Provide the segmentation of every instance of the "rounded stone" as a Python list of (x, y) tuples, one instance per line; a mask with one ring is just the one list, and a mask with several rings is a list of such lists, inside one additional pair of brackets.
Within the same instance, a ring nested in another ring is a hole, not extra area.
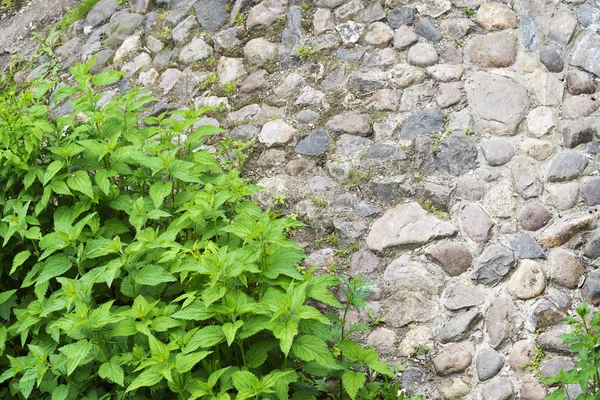
[(512, 381), (506, 377), (496, 377), (483, 385), (482, 390), (482, 399), (489, 400), (508, 400), (513, 398), (514, 393), (514, 389)]
[(547, 389), (538, 381), (531, 375), (528, 375), (523, 378), (521, 388), (521, 400), (545, 400), (547, 393)]
[(511, 160), (515, 153), (515, 148), (508, 140), (500, 138), (492, 138), (490, 139), (482, 140), (480, 143), (484, 156), (488, 164), (492, 166), (500, 166), (505, 164)]
[(600, 176), (595, 176), (587, 179), (584, 183), (582, 189), (582, 194), (588, 206), (594, 206), (600, 204)]
[(535, 343), (527, 340), (520, 340), (513, 344), (510, 352), (509, 359), (510, 367), (515, 371), (521, 370), (525, 367), (531, 363), (536, 354), (537, 350)]
[(267, 146), (267, 147), (284, 145), (289, 142), (296, 133), (296, 129), (295, 129), (280, 119), (267, 122), (262, 128), (259, 137), (259, 141)]
[(524, 300), (534, 298), (542, 294), (546, 286), (546, 279), (540, 262), (529, 260), (522, 260), (520, 265), (507, 284), (507, 289), (510, 294), (516, 298)]
[(367, 343), (368, 345), (376, 348), (379, 352), (392, 352), (394, 349), (394, 344), (396, 340), (396, 336), (395, 332), (391, 330), (386, 328), (381, 327), (376, 329), (371, 332), (367, 338)]
[(510, 8), (506, 5), (501, 3), (492, 2), (488, 3), (483, 3), (479, 8), (476, 15), (476, 19), (477, 23), (487, 30), (502, 30), (514, 28), (518, 22), (517, 14)]
[(446, 379), (441, 382), (439, 391), (441, 396), (445, 400), (450, 400), (459, 399), (469, 394), (470, 388), (467, 382), (462, 379), (458, 378), (454, 378), (452, 379)]
[(490, 349), (483, 349), (478, 353), (476, 361), (477, 374), (480, 381), (484, 381), (490, 379), (499, 373), (502, 368), (504, 364), (504, 360), (502, 356), (497, 351)]
[(557, 73), (562, 71), (564, 67), (564, 63), (560, 53), (560, 49), (557, 45), (553, 44), (548, 45), (544, 46), (540, 49), (540, 60), (543, 65), (548, 69), (548, 71)]
[(519, 225), (525, 230), (531, 231), (535, 231), (545, 226), (552, 217), (552, 215), (545, 206), (538, 202), (534, 201), (526, 204), (521, 210), (519, 217)]
[(567, 357), (559, 356), (545, 361), (541, 364), (540, 373), (539, 372), (540, 378), (545, 378), (556, 375), (562, 370), (566, 372), (574, 368), (575, 366), (572, 360)]
[(451, 276), (457, 276), (463, 273), (470, 267), (472, 260), (472, 256), (468, 247), (463, 244), (455, 242), (439, 242), (426, 249), (426, 256), (434, 262), (439, 265)]
[(551, 279), (558, 284), (565, 287), (573, 289), (577, 287), (581, 278), (585, 272), (585, 268), (573, 253), (564, 249), (553, 249), (549, 255), (549, 262), (551, 274)]
[(433, 359), (433, 364), (437, 374), (440, 376), (446, 376), (455, 373), (463, 372), (472, 362), (472, 354), (461, 344), (452, 344), (445, 348), (437, 355)]
[(485, 35), (478, 35), (469, 40), (465, 48), (465, 52), (471, 61), (479, 66), (489, 68), (496, 68), (507, 67), (511, 65), (515, 62), (517, 53), (517, 40), (516, 36), (501, 32), (498, 32)]
[(438, 54), (433, 45), (428, 43), (417, 43), (409, 49), (407, 56), (410, 64), (415, 66), (424, 67), (430, 66), (436, 64), (438, 60)]
[(275, 43), (270, 42), (263, 37), (259, 37), (248, 41), (244, 47), (243, 51), (245, 59), (250, 63), (257, 66), (263, 66), (271, 60), (276, 60), (279, 52), (279, 45)]
[(537, 107), (530, 112), (527, 116), (526, 121), (527, 128), (530, 134), (535, 137), (540, 137), (548, 133), (552, 128), (556, 126), (556, 118), (551, 108), (545, 107)]
[(372, 46), (379, 47), (386, 47), (393, 41), (394, 33), (391, 27), (385, 23), (381, 22), (373, 22), (368, 27), (365, 35), (365, 39), (366, 43)]

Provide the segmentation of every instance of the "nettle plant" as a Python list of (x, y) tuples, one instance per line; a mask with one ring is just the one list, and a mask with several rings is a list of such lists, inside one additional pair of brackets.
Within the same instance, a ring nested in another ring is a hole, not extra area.
[[(386, 379), (394, 375), (389, 366), (380, 361), (377, 352), (350, 340), (356, 325), (348, 324), (345, 317), (351, 306), (363, 307), (367, 292), (361, 279), (344, 279), (345, 306), (328, 290), (341, 282), (335, 277), (297, 268), (305, 254), (286, 234), (301, 223), (266, 212), (248, 198), (259, 188), (240, 177), (239, 160), (229, 159), (234, 144), (207, 146), (210, 136), (223, 131), (213, 126), (195, 126), (206, 108), (182, 110), (140, 120), (141, 110), (153, 99), (134, 89), (107, 102), (99, 88), (116, 83), (122, 75), (113, 71), (91, 76), (89, 63), (71, 67), (74, 85), (63, 85), (52, 95), (55, 83), (47, 80), (16, 91), (9, 74), (0, 83), (0, 237), (2, 245), (0, 256), (0, 398), (63, 399), (315, 399), (319, 398), (404, 399), (404, 395)], [(48, 98), (57, 103), (69, 98), (73, 114), (49, 119)], [(325, 315), (324, 310), (342, 310)]]

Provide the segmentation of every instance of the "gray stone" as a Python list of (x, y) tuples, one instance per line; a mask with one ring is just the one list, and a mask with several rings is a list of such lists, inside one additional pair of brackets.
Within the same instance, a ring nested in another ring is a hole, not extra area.
[(562, 72), (564, 65), (560, 51), (560, 49), (557, 45), (553, 44), (549, 44), (540, 48), (540, 60), (543, 65), (551, 72)]
[(463, 208), (460, 216), (463, 233), (474, 241), (479, 243), (486, 242), (490, 239), (494, 223), (487, 213), (483, 210), (481, 206), (476, 204), (469, 204)]
[(460, 65), (442, 64), (437, 65), (426, 68), (426, 74), (431, 77), (441, 82), (448, 82), (453, 81), (460, 80), (464, 72), (464, 67)]
[(401, 289), (396, 291), (384, 301), (384, 306), (386, 313), (387, 322), (393, 327), (399, 328), (407, 325), (413, 322), (426, 322), (432, 319), (435, 314), (436, 306), (435, 302), (431, 300), (430, 296), (423, 293), (417, 290)]
[(522, 42), (525, 48), (530, 51), (536, 48), (539, 42), (540, 27), (534, 15), (528, 14), (523, 14), (520, 16), (521, 38)]
[(547, 390), (544, 385), (537, 381), (534, 377), (530, 375), (526, 375), (522, 380), (521, 390), (520, 394), (522, 400), (542, 400), (546, 398), (547, 394)]
[(264, 124), (258, 137), (260, 142), (264, 144), (268, 147), (285, 145), (290, 141), (297, 131), (281, 119), (270, 121)]
[(274, 89), (274, 94), (279, 97), (284, 98), (288, 97), (298, 92), (305, 84), (305, 79), (301, 75), (294, 73), (289, 73), (281, 85)]
[(396, 335), (394, 331), (383, 327), (380, 327), (375, 329), (371, 332), (367, 338), (367, 345), (374, 347), (377, 351), (382, 352), (393, 352), (396, 339)]
[(433, 359), (433, 363), (436, 373), (440, 376), (446, 376), (455, 373), (463, 372), (472, 362), (472, 354), (461, 344), (451, 344), (445, 348), (437, 355)]
[(378, 71), (370, 71), (364, 72), (354, 71), (348, 76), (347, 85), (348, 89), (355, 93), (364, 94), (370, 94), (382, 89), (385, 85), (385, 73)]
[(537, 338), (537, 342), (542, 349), (542, 350), (547, 351), (554, 353), (564, 354), (569, 355), (573, 353), (570, 350), (570, 345), (565, 343), (560, 336), (571, 332), (571, 328), (564, 325), (553, 327), (541, 333)]
[(565, 320), (565, 313), (562, 311), (554, 304), (546, 298), (543, 298), (537, 302), (534, 307), (531, 314), (532, 323), (535, 329), (544, 329), (559, 324)]
[(529, 260), (522, 260), (520, 265), (508, 282), (507, 287), (508, 292), (516, 298), (523, 300), (531, 299), (537, 297), (542, 294), (546, 286), (546, 279), (540, 262)]
[(400, 62), (400, 54), (393, 49), (388, 47), (389, 48), (379, 49), (369, 53), (363, 62), (363, 66), (368, 68), (377, 67), (385, 70), (394, 65)]
[(173, 27), (177, 26), (180, 22), (184, 20), (189, 13), (193, 7), (195, 0), (183, 0), (177, 3), (177, 4), (167, 16), (164, 22), (169, 26)]
[(367, 151), (363, 157), (363, 161), (364, 160), (379, 162), (392, 163), (396, 161), (403, 161), (407, 158), (405, 152), (394, 143), (392, 142), (385, 143), (381, 142), (376, 144)]
[(362, 154), (374, 143), (369, 139), (351, 134), (342, 134), (336, 142), (336, 150), (334, 154), (339, 160), (357, 162)]
[(544, 72), (540, 69), (538, 69), (530, 76), (529, 83), (538, 100), (539, 104), (550, 106), (558, 106), (562, 100), (564, 92), (564, 86), (561, 80), (560, 80), (553, 74)]
[(226, 10), (229, 2), (228, 0), (198, 0), (195, 4), (196, 15), (199, 23), (203, 29), (214, 32), (218, 31), (223, 25), (225, 23), (229, 16)]
[(315, 105), (320, 105), (325, 97), (325, 93), (315, 89), (310, 86), (305, 86), (301, 91), (298, 97), (294, 103), (294, 105), (298, 106)]
[(355, 62), (359, 61), (365, 53), (367, 48), (363, 46), (358, 45), (353, 48), (349, 49), (344, 48), (338, 49), (336, 55), (339, 60), (349, 62)]
[(362, 24), (356, 23), (352, 21), (347, 22), (336, 26), (336, 30), (339, 32), (343, 43), (348, 44), (357, 42), (361, 36), (364, 30), (364, 25)]
[(497, 32), (484, 35), (478, 35), (469, 40), (464, 50), (471, 61), (478, 66), (489, 68), (496, 68), (507, 67), (513, 64), (516, 60), (517, 48), (517, 40), (516, 36), (501, 32)]
[(523, 198), (528, 199), (541, 195), (543, 190), (543, 183), (538, 176), (536, 162), (531, 158), (523, 156), (518, 156), (513, 161), (511, 167), (511, 171), (514, 184), (517, 191)]
[(174, 68), (170, 68), (165, 70), (160, 77), (159, 84), (158, 86), (163, 90), (163, 96), (171, 91), (178, 81), (182, 74), (182, 71)]
[(532, 136), (540, 137), (548, 133), (556, 124), (556, 119), (554, 113), (552, 109), (547, 107), (537, 107), (530, 111), (527, 117), (527, 128), (529, 132)]
[(564, 5), (560, 5), (556, 11), (553, 14), (548, 25), (548, 38), (556, 42), (564, 47), (569, 43), (573, 35), (577, 22), (576, 18), (572, 16), (568, 7)]
[(233, 27), (221, 31), (212, 35), (213, 40), (215, 45), (215, 49), (222, 51), (233, 51), (241, 46), (242, 42), (237, 38), (238, 27)]
[(390, 89), (380, 89), (368, 100), (366, 105), (368, 109), (376, 111), (397, 111), (400, 101), (400, 92), (396, 90)]
[(428, 136), (433, 132), (440, 132), (443, 128), (445, 113), (438, 109), (432, 108), (423, 110), (418, 111), (410, 115), (402, 126), (400, 133), (400, 138), (406, 140), (414, 139), (419, 136)]
[(350, 221), (342, 220), (338, 218), (334, 218), (334, 225), (335, 229), (339, 232), (342, 239), (347, 241), (354, 242), (361, 238), (365, 234), (367, 230), (366, 224), (362, 221)]
[(538, 202), (533, 201), (526, 204), (521, 210), (518, 221), (520, 226), (525, 230), (531, 231), (535, 231), (540, 229), (548, 223), (552, 217), (552, 215), (545, 206)]
[[(600, 301), (600, 270), (596, 269), (587, 275), (585, 282), (581, 289), (581, 295), (583, 299), (589, 303), (597, 302)], [(596, 232), (595, 239), (596, 242), (600, 242), (599, 234)], [(586, 248), (590, 246), (588, 241), (588, 245)], [(596, 244), (597, 249), (598, 248), (598, 244)]]
[(328, 132), (322, 129), (312, 131), (309, 135), (299, 141), (295, 148), (295, 152), (301, 154), (312, 156), (320, 156), (326, 153), (331, 142)]
[(600, 77), (600, 35), (593, 30), (586, 30), (583, 34), (578, 37), (571, 59), (571, 65), (578, 66), (585, 70), (594, 74)]
[(507, 140), (499, 138), (484, 139), (480, 143), (484, 156), (488, 164), (492, 166), (500, 166), (505, 164), (511, 160), (515, 153), (515, 147)]
[(445, 35), (449, 38), (453, 40), (459, 40), (466, 36), (471, 30), (475, 25), (470, 19), (462, 18), (447, 18), (440, 22), (440, 26)]
[(457, 315), (452, 316), (452, 318), (442, 326), (437, 336), (441, 343), (445, 343), (454, 342), (466, 339), (470, 335), (471, 331), (482, 319), (482, 314), (478, 309), (474, 308)]
[(469, 137), (463, 133), (455, 132), (443, 138), (438, 147), (438, 151), (436, 155), (436, 159), (438, 164), (438, 169), (451, 175), (458, 176), (463, 174), (477, 167), (477, 151), (475, 145)]
[(573, 253), (564, 249), (553, 249), (549, 255), (549, 265), (550, 267), (551, 279), (559, 285), (572, 289), (576, 288), (585, 272), (585, 268)]
[(379, 1), (375, 1), (364, 8), (360, 14), (360, 19), (362, 22), (367, 24), (384, 19), (386, 16), (384, 9)]
[(424, 199), (429, 202), (434, 206), (444, 210), (448, 210), (452, 191), (450, 187), (444, 185), (440, 185), (432, 182), (424, 182), (422, 189), (422, 194)]
[(279, 50), (279, 45), (271, 42), (262, 37), (249, 40), (244, 47), (243, 52), (244, 56), (249, 63), (258, 66), (263, 66), (268, 63), (277, 59)]
[(265, 0), (253, 7), (249, 12), (246, 22), (246, 26), (248, 30), (257, 29), (266, 29), (275, 23), (276, 19), (284, 15), (285, 11), (284, 6), (279, 0)]
[(444, 282), (442, 276), (435, 271), (426, 269), (427, 267), (417, 262), (412, 261), (410, 256), (406, 254), (391, 262), (386, 268), (383, 275), (383, 281), (393, 283), (397, 289), (404, 288), (412, 290), (417, 289), (422, 292), (431, 295), (437, 295)]
[(425, 18), (420, 20), (415, 26), (415, 33), (427, 40), (433, 43), (439, 43), (443, 37), (442, 32), (438, 29), (430, 18)]
[(496, 377), (483, 385), (482, 390), (482, 398), (488, 400), (508, 400), (512, 398), (514, 394), (514, 387), (512, 382), (509, 378), (505, 377)]
[(583, 185), (582, 190), (582, 194), (586, 202), (590, 206), (600, 205), (600, 176), (593, 176), (586, 179)]
[(562, 370), (566, 372), (574, 368), (575, 366), (572, 360), (567, 357), (560, 356), (547, 360), (543, 361), (540, 368), (540, 378), (545, 378), (556, 375)]
[(386, 23), (380, 22), (372, 22), (368, 27), (365, 36), (365, 41), (368, 45), (376, 47), (387, 47), (392, 41), (394, 36), (394, 32)]
[(326, 127), (334, 132), (340, 132), (355, 135), (366, 136), (370, 135), (372, 131), (371, 124), (371, 117), (367, 114), (361, 114), (354, 112), (349, 112), (337, 115), (330, 118), (326, 123)]
[(452, 3), (448, 0), (425, 0), (417, 3), (416, 7), (420, 15), (425, 16), (430, 16), (436, 18), (451, 10)]
[(457, 179), (455, 185), (453, 194), (456, 199), (462, 199), (472, 201), (478, 201), (482, 199), (486, 192), (487, 188), (485, 183), (471, 176), (464, 176)]
[(592, 141), (596, 130), (591, 124), (583, 121), (572, 121), (565, 126), (563, 130), (563, 142), (565, 147), (569, 148), (573, 148), (578, 146), (578, 145)]
[(566, 150), (559, 153), (552, 161), (548, 169), (547, 176), (547, 180), (550, 182), (559, 182), (571, 180), (579, 177), (588, 164), (588, 158), (583, 153), (572, 150)]
[(440, 220), (426, 211), (416, 202), (401, 204), (387, 211), (384, 216), (375, 221), (372, 226), (366, 241), (369, 249), (381, 251), (389, 247), (400, 246), (412, 246), (425, 244), (432, 240), (454, 235), (457, 231), (456, 227), (449, 223)]
[(436, 104), (441, 108), (447, 108), (459, 104), (463, 99), (463, 94), (462, 90), (463, 86), (462, 82), (452, 82), (448, 83), (440, 83), (436, 95)]
[(408, 49), (407, 57), (409, 64), (420, 67), (424, 67), (433, 65), (437, 63), (438, 59), (438, 54), (433, 45), (426, 43), (417, 43)]
[(477, 354), (476, 363), (477, 374), (480, 381), (485, 381), (492, 378), (498, 374), (502, 368), (504, 364), (504, 360), (502, 356), (496, 351), (492, 349), (483, 349)]
[(418, 38), (417, 34), (413, 30), (413, 29), (405, 25), (401, 25), (395, 32), (394, 41), (393, 45), (395, 49), (403, 50), (413, 45), (418, 42)]
[(492, 301), (485, 315), (485, 329), (489, 339), (489, 343), (494, 349), (498, 349), (503, 342), (513, 333), (515, 326), (514, 308), (505, 300), (501, 298), (495, 298)]
[(202, 39), (200, 37), (196, 37), (191, 40), (191, 42), (185, 46), (184, 46), (179, 54), (179, 59), (182, 63), (187, 64), (192, 64), (205, 59), (212, 57), (213, 53), (213, 49)]
[(322, 88), (326, 91), (330, 91), (336, 88), (346, 85), (349, 79), (346, 73), (346, 69), (345, 65), (341, 65), (341, 66), (337, 68), (324, 79), (321, 83)]
[(402, 374), (401, 388), (411, 392), (415, 392), (419, 388), (425, 377), (425, 374), (419, 368), (415, 367), (407, 367)]
[(258, 91), (265, 90), (270, 88), (270, 84), (268, 80), (269, 76), (267, 72), (263, 70), (258, 70), (251, 74), (244, 79), (241, 83), (239, 87), (239, 93), (254, 93)]
[(119, 3), (115, 0), (102, 0), (97, 3), (88, 13), (83, 23), (84, 27), (88, 26), (95, 27), (99, 25), (104, 21), (110, 17), (119, 9)]
[(297, 63), (298, 60), (296, 55), (300, 47), (302, 46), (305, 35), (302, 25), (302, 9), (298, 6), (291, 6), (288, 11), (286, 27), (282, 33), (281, 45), (279, 51), (279, 63), (285, 68), (289, 67)]
[(235, 140), (239, 140), (248, 141), (258, 136), (260, 129), (257, 127), (250, 125), (238, 125), (229, 132), (229, 136)]
[(485, 301), (485, 293), (483, 290), (471, 283), (466, 281), (458, 281), (446, 286), (443, 291), (441, 297), (441, 303), (449, 310), (455, 311), (460, 309), (474, 307), (483, 304)]
[(466, 86), (466, 90), (470, 106), (474, 114), (476, 120), (483, 129), (491, 133), (498, 135), (511, 135), (515, 134), (518, 126), (528, 109), (529, 105), (529, 100), (526, 89), (512, 79), (495, 75), (485, 72), (476, 72), (471, 78)]
[(300, 123), (305, 124), (309, 124), (309, 125), (313, 124), (319, 119), (320, 115), (319, 113), (309, 109), (305, 109), (297, 113), (295, 117), (295, 120)]
[(113, 53), (112, 49), (105, 49), (95, 54), (95, 59), (89, 71), (93, 74), (98, 74), (102, 72), (108, 63)]
[(366, 274), (371, 273), (376, 271), (379, 265), (380, 260), (376, 255), (368, 251), (358, 251), (353, 253), (350, 261), (350, 265), (349, 274), (355, 276), (362, 273)]
[(593, 100), (593, 97), (583, 96), (574, 96), (568, 97), (563, 101), (562, 106), (562, 116), (565, 118), (571, 118), (573, 119), (590, 116), (593, 113), (599, 108), (600, 102)]
[(179, 45), (186, 43), (193, 30), (198, 28), (198, 25), (194, 16), (190, 16), (181, 22), (173, 29), (172, 33), (172, 37), (176, 44)]
[(439, 265), (451, 276), (457, 276), (463, 273), (471, 266), (472, 256), (469, 248), (463, 244), (456, 242), (451, 242), (447, 241), (443, 242), (437, 243), (427, 248), (425, 252), (429, 259)]
[(234, 58), (226, 57), (222, 56), (219, 60), (217, 64), (216, 71), (219, 78), (219, 82), (222, 84), (237, 81), (247, 73), (243, 63), (243, 58)]
[(584, 4), (579, 7), (578, 14), (578, 22), (585, 28), (593, 24), (600, 24), (600, 9), (589, 4)]
[(413, 192), (413, 182), (408, 180), (405, 176), (401, 175), (395, 176), (385, 176), (373, 178), (369, 183), (369, 187), (376, 199), (383, 204), (388, 205), (396, 201), (401, 196), (410, 196)]
[(477, 283), (492, 286), (498, 284), (509, 272), (515, 263), (515, 258), (513, 254), (508, 248), (498, 245), (492, 244), (486, 248), (477, 260), (478, 268), (471, 276), (472, 280)]
[(364, 9), (364, 5), (362, 0), (350, 0), (350, 1), (337, 8), (334, 12), (336, 19), (340, 21), (347, 20), (351, 19), (351, 17), (359, 13)]
[(412, 7), (403, 7), (401, 8), (396, 8), (389, 11), (387, 19), (390, 26), (394, 29), (396, 29), (403, 25), (408, 25), (412, 23), (415, 17), (415, 9)]
[(335, 27), (333, 20), (332, 12), (327, 9), (320, 8), (315, 11), (313, 19), (313, 35), (316, 36), (328, 31), (332, 31)]

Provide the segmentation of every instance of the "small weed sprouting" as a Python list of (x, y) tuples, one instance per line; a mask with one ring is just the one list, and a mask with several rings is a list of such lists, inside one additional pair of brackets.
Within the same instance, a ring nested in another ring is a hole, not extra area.
[(305, 59), (315, 54), (316, 54), (316, 50), (314, 50), (306, 44), (303, 44), (297, 49), (295, 54), (297, 58), (301, 59)]
[(463, 13), (468, 17), (466, 18), (472, 18), (475, 14), (475, 10), (473, 8), (469, 7), (466, 7), (462, 9)]
[(228, 96), (234, 94), (236, 91), (238, 86), (239, 80), (236, 80), (225, 83), (223, 86), (223, 90)]
[(340, 245), (340, 241), (338, 236), (336, 232), (332, 232), (326, 239), (329, 244), (333, 246), (338, 246)]
[(312, 197), (312, 201), (314, 205), (321, 208), (327, 206), (328, 202), (326, 198), (313, 194)]
[(476, 133), (472, 130), (468, 129), (464, 129), (463, 132), (466, 136), (471, 136), (475, 134)]
[(244, 20), (244, 14), (243, 14), (239, 12), (238, 13), (234, 19), (234, 23), (239, 24), (243, 24)]
[(274, 194), (273, 196), (275, 205), (280, 205), (284, 206), (287, 205), (287, 201), (286, 196), (279, 194)]

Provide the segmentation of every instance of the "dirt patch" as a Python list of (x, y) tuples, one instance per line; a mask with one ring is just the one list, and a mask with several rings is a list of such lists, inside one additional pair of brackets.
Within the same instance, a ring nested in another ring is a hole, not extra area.
[(33, 54), (38, 44), (32, 38), (31, 33), (36, 31), (40, 32), (46, 27), (59, 21), (67, 10), (77, 2), (76, 0), (32, 0), (14, 14), (6, 17), (0, 21), (0, 72), (10, 61), (10, 55), (14, 54), (25, 55)]

